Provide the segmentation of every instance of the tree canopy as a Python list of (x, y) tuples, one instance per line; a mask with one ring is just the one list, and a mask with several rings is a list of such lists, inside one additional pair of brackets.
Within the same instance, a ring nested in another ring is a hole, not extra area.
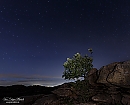
[[(84, 77), (85, 80), (87, 77), (87, 75), (88, 71), (92, 69), (93, 65), (92, 66), (93, 59), (87, 55), (86, 55), (82, 57), (81, 54), (77, 53), (75, 54), (74, 55), (72, 59), (68, 58), (67, 59), (66, 63), (65, 61), (63, 65), (65, 69), (65, 71), (63, 73), (62, 78), (66, 79), (70, 79), (68, 80), (73, 79), (78, 79), (80, 77)], [(88, 49), (91, 53), (92, 55), (92, 49)]]

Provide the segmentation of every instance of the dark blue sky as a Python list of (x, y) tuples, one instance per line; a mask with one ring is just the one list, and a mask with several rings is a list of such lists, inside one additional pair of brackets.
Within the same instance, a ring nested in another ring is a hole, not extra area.
[(87, 48), (93, 48), (93, 58), (94, 60), (93, 65), (98, 69), (102, 66), (113, 62), (120, 61), (129, 60), (130, 58), (130, 9), (130, 1), (128, 0), (79, 0), (1, 0), (0, 3), (0, 60), (0, 79), (1, 85), (22, 84), (28, 85), (37, 84), (46, 85), (50, 86), (58, 84), (65, 82), (61, 77), (64, 70), (63, 65), (67, 57), (72, 58), (73, 55), (78, 52), (83, 55), (87, 54), (90, 55)]

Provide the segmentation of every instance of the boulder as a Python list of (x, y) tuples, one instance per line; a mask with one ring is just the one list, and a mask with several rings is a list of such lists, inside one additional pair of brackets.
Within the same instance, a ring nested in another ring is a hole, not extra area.
[(109, 103), (109, 104), (112, 103), (112, 99), (109, 95), (104, 93), (105, 94), (98, 94), (92, 97), (92, 100), (96, 102)]
[(98, 77), (97, 73), (97, 69), (95, 68), (94, 68), (90, 70), (88, 74), (88, 81), (90, 85), (94, 86), (98, 85), (96, 83), (96, 81)]
[(51, 92), (59, 96), (60, 97), (67, 97), (72, 95), (72, 93), (71, 88), (61, 88), (57, 89)]
[(108, 83), (107, 79), (109, 74), (113, 71), (118, 63), (119, 62), (114, 62), (116, 63), (112, 63), (108, 65), (102, 67), (98, 70), (98, 74), (99, 78), (98, 77), (97, 83), (101, 83), (106, 85), (110, 85), (110, 83)]
[(130, 88), (130, 80), (129, 82), (130, 78), (130, 61), (126, 61), (122, 62), (117, 62), (104, 66), (98, 71), (99, 77), (97, 81), (97, 83), (101, 83), (106, 85), (108, 86), (112, 86), (112, 85), (121, 87)]
[(130, 95), (126, 94), (123, 94), (123, 97), (121, 101), (124, 105), (130, 105)]
[(51, 92), (54, 94), (60, 97), (65, 97), (73, 95), (72, 94), (70, 86), (70, 83), (65, 83), (60, 86), (59, 87), (59, 88)]
[(58, 99), (56, 97), (54, 94), (48, 94), (50, 95), (46, 95), (39, 99), (35, 101), (36, 102), (31, 105), (53, 105), (52, 102)]
[(110, 95), (112, 99), (112, 104), (114, 104), (117, 103), (115, 104), (121, 105), (121, 103), (122, 97), (120, 93), (116, 94), (112, 94)]
[(130, 80), (129, 82), (130, 78), (130, 61), (125, 61), (127, 62), (124, 62), (117, 64), (114, 70), (110, 73), (109, 74), (107, 80), (109, 83), (116, 85), (120, 87), (130, 88)]

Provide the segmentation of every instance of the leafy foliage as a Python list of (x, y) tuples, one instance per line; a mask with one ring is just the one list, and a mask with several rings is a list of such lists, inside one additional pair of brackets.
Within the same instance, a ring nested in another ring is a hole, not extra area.
[[(78, 53), (74, 55), (72, 59), (68, 58), (67, 59), (67, 60), (63, 65), (65, 69), (65, 71), (63, 73), (62, 78), (69, 79), (69, 80), (72, 79), (78, 79), (80, 77), (84, 77), (84, 80), (87, 76), (88, 71), (92, 69), (93, 65), (92, 64), (93, 59), (90, 57), (86, 55), (83, 57)], [(90, 50), (91, 52), (93, 51), (91, 50)]]

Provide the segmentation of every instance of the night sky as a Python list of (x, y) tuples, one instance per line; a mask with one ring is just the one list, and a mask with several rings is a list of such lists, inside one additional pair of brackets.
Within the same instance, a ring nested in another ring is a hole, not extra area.
[(95, 68), (99, 69), (103, 66), (113, 62), (123, 61), (130, 60), (130, 0), (0, 0), (0, 85), (11, 85), (15, 84), (32, 85), (37, 85), (52, 86), (60, 84), (66, 81), (62, 78), (62, 74), (64, 70), (63, 64), (66, 60), (67, 57), (71, 58), (77, 52), (83, 55), (87, 54), (91, 56), (88, 51), (88, 47), (93, 49), (93, 64)]

